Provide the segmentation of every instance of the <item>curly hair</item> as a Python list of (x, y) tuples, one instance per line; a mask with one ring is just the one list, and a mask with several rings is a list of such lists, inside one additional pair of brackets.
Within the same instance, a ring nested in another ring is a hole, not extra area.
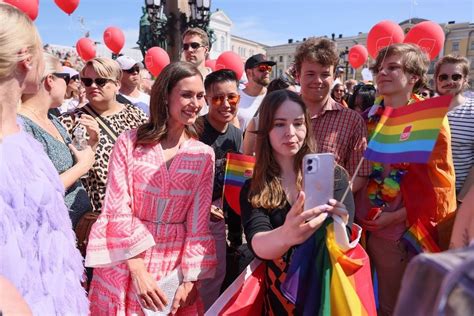
[(318, 63), (324, 66), (332, 66), (336, 67), (339, 61), (339, 56), (337, 52), (336, 44), (332, 41), (325, 38), (321, 38), (311, 37), (305, 41), (297, 47), (295, 55), (295, 62), (294, 62), (297, 74), (301, 71), (302, 62), (306, 61)]

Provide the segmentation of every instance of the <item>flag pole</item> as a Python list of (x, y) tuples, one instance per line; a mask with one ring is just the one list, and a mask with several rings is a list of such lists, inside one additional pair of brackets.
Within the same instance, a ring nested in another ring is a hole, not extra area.
[(349, 192), (352, 188), (353, 183), (361, 167), (364, 160), (364, 157), (362, 157), (356, 168), (356, 169), (349, 183), (349, 185), (346, 189), (346, 190), (343, 195), (340, 202), (345, 203), (343, 202), (347, 196)]

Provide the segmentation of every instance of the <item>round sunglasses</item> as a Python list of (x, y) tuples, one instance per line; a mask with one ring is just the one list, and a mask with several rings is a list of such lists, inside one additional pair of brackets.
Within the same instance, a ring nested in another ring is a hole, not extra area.
[(438, 80), (441, 81), (445, 81), (449, 79), (449, 77), (451, 77), (451, 80), (454, 81), (458, 81), (462, 79), (463, 75), (461, 74), (451, 74), (451, 76), (447, 75), (449, 74), (441, 74), (438, 76)]

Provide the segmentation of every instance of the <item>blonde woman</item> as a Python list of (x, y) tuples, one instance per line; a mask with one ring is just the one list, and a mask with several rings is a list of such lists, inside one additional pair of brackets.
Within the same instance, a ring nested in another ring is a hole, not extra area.
[(79, 252), (76, 248), (74, 235), (63, 198), (64, 189), (57, 172), (40, 144), (32, 137), (22, 130), (21, 120), (17, 118), (17, 108), (22, 94), (36, 94), (43, 74), (44, 65), (40, 37), (31, 20), (24, 14), (12, 6), (0, 2), (0, 82), (0, 102), (1, 124), (0, 163), (0, 249), (1, 258), (0, 274), (11, 282), (29, 306), (34, 315), (88, 315), (88, 301), (80, 282), (83, 274), (82, 259)]
[(89, 137), (89, 144), (84, 149), (79, 151), (71, 144), (71, 140), (66, 130), (55, 116), (48, 114), (49, 109), (56, 108), (61, 104), (64, 98), (64, 93), (70, 80), (69, 73), (64, 71), (59, 59), (48, 53), (44, 53), (45, 67), (39, 90), (36, 94), (28, 94), (23, 96), (23, 101), (19, 113), (23, 121), (25, 130), (41, 143), (56, 169), (60, 173), (60, 177), (65, 189), (65, 200), (74, 227), (84, 213), (92, 209), (90, 200), (79, 178), (87, 173), (94, 163), (95, 159), (95, 148), (98, 142), (99, 130), (98, 123), (89, 115), (82, 115), (79, 121), (87, 130)]

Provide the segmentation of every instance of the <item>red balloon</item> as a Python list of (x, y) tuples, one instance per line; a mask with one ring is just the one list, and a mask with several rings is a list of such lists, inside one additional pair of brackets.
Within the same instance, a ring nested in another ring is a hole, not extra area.
[(367, 41), (367, 49), (369, 54), (374, 58), (376, 58), (378, 52), (383, 48), (390, 45), (397, 43), (402, 43), (404, 39), (404, 33), (401, 27), (397, 24), (389, 20), (385, 20), (378, 23), (372, 27), (368, 34)]
[(124, 34), (120, 28), (114, 27), (108, 27), (104, 32), (103, 37), (105, 45), (113, 52), (116, 54), (119, 54), (125, 43), (125, 38)]
[(434, 22), (430, 21), (425, 21), (414, 25), (407, 34), (404, 41), (406, 43), (412, 43), (417, 45), (429, 56), (430, 60), (434, 60), (440, 52), (443, 46), (445, 39), (445, 34), (443, 30), (440, 25)]
[(244, 71), (244, 65), (240, 56), (234, 52), (230, 51), (226, 51), (222, 53), (221, 53), (217, 59), (216, 62), (215, 70), (225, 69), (229, 69), (235, 72), (238, 79), (240, 79)]
[(39, 0), (4, 0), (4, 2), (12, 5), (16, 7), (27, 15), (28, 15), (30, 19), (34, 21), (37, 17), (38, 16)]
[(165, 67), (170, 63), (170, 59), (168, 54), (165, 50), (160, 47), (153, 47), (149, 49), (148, 49), (145, 56), (145, 64), (147, 68), (152, 74), (153, 76), (157, 77), (164, 67)]
[(216, 65), (216, 60), (207, 59), (205, 62), (205, 66), (211, 68), (212, 71), (215, 71)]
[(96, 48), (94, 42), (88, 38), (82, 38), (77, 41), (76, 45), (76, 49), (79, 55), (83, 60), (87, 61), (95, 57), (96, 53)]
[(349, 62), (353, 68), (357, 68), (363, 65), (367, 60), (368, 56), (368, 52), (365, 46), (359, 44), (354, 46), (349, 50), (349, 53), (348, 58)]
[(57, 6), (62, 10), (69, 15), (73, 13), (77, 8), (79, 4), (79, 0), (54, 0)]

